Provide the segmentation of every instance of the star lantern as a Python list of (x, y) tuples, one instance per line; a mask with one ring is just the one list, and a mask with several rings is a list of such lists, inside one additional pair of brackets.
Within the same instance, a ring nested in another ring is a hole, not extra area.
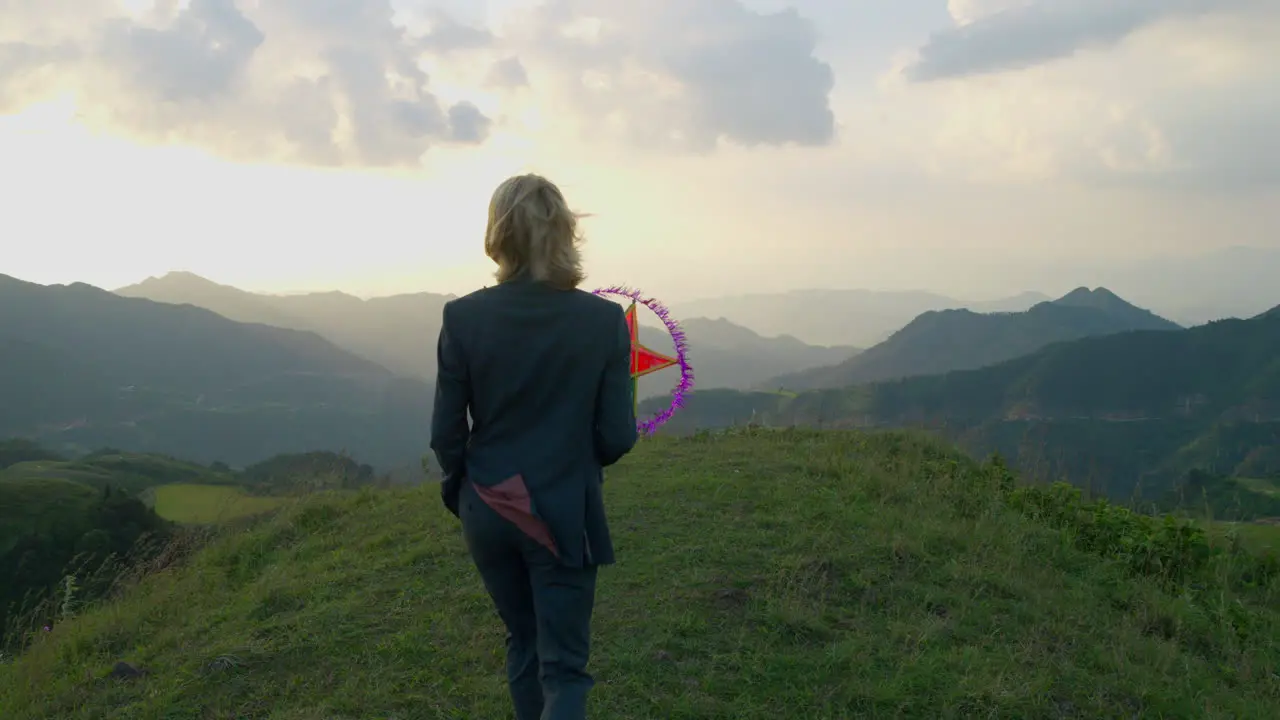
[[(638, 378), (678, 365), (681, 371), (680, 381), (672, 391), (672, 400), (669, 407), (652, 418), (638, 422), (638, 430), (651, 434), (683, 405), (684, 394), (693, 386), (693, 373), (687, 358), (687, 350), (684, 333), (665, 307), (655, 299), (643, 297), (639, 291), (621, 287), (612, 287), (593, 291), (598, 295), (610, 295), (623, 297), (632, 300), (625, 314), (631, 344), (630, 363), (633, 399), (638, 411)], [(653, 350), (643, 345), (639, 339), (638, 310), (641, 304), (651, 310), (663, 321), (675, 344), (676, 353), (674, 357)]]
[(630, 336), (631, 346), (631, 370), (633, 397), (633, 402), (638, 408), (638, 379), (642, 376), (647, 375), (678, 364), (678, 359), (657, 352), (646, 347), (640, 342), (638, 329), (637, 304), (633, 301), (625, 314)]

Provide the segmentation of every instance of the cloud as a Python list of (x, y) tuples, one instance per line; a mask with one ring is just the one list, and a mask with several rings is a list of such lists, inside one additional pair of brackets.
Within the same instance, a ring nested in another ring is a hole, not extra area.
[[(389, 0), (277, 0), (238, 4), (232, 0), (192, 0), (181, 8), (176, 2), (158, 2), (148, 14), (129, 15), (102, 3), (52, 0), (47, 15), (23, 11), (21, 2), (0, 3), (0, 25), (42, 40), (0, 46), (0, 109), (11, 111), (53, 95), (72, 92), (82, 117), (144, 141), (195, 144), (229, 158), (378, 167), (412, 165), (435, 143), (483, 143), (491, 123), (473, 104), (462, 102), (447, 107), (434, 95), (420, 59), (429, 49), (444, 52), (473, 47), (485, 40), (488, 33), (466, 28), (436, 13), (430, 32), (416, 37), (397, 23)], [(72, 5), (93, 12), (68, 13)]]
[(482, 142), (487, 135), (492, 124), (492, 120), (486, 116), (473, 104), (466, 102), (461, 102), (451, 107), (449, 111), (449, 124), (456, 139), (461, 142), (477, 143)]
[(63, 46), (48, 47), (24, 42), (0, 42), (0, 113), (15, 112), (23, 109), (29, 96), (38, 91), (42, 84), (47, 81), (50, 68), (76, 58), (75, 48)]
[(1269, 130), (1280, 107), (1280, 48), (1273, 40), (1280, 31), (1280, 5), (1262, 0), (1237, 0), (1112, 3), (1099, 1), (952, 0), (950, 9), (957, 28), (936, 34), (887, 78), (878, 101), (902, 120), (892, 140), (881, 143), (911, 157), (936, 175), (974, 180), (1066, 180), (1097, 185), (1127, 184), (1204, 192), (1227, 192), (1280, 185), (1280, 137)]
[[(586, 132), (616, 136), (643, 147), (683, 151), (707, 151), (723, 140), (743, 146), (772, 145), (822, 146), (834, 142), (836, 122), (828, 99), (834, 85), (833, 68), (813, 56), (818, 37), (812, 24), (793, 9), (754, 13), (737, 0), (549, 0), (512, 22), (509, 38), (532, 73), (539, 69), (586, 121)], [(532, 81), (541, 90), (544, 86), (535, 76)]]
[(910, 79), (921, 82), (1022, 68), (1070, 56), (1083, 49), (1112, 46), (1142, 28), (1169, 17), (1232, 9), (1247, 4), (1247, 0), (1053, 0), (951, 0), (948, 7), (959, 26), (934, 35), (919, 52), (919, 59), (905, 70)]
[(474, 27), (460, 23), (451, 16), (436, 8), (427, 13), (431, 29), (420, 41), (419, 45), (426, 51), (444, 53), (490, 47), (495, 41), (493, 34), (487, 29)]
[(515, 88), (524, 87), (529, 84), (528, 74), (523, 64), (518, 57), (508, 56), (494, 63), (490, 69), (486, 81), (486, 85), (499, 88)]

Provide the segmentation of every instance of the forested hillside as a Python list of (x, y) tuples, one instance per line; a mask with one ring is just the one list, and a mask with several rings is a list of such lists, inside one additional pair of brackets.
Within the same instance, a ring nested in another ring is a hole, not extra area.
[(1030, 355), (980, 369), (837, 389), (796, 393), (695, 392), (667, 429), (672, 433), (751, 422), (774, 425), (806, 424), (827, 427), (876, 426), (915, 426), (935, 429), (981, 455), (998, 449), (1033, 477), (1066, 478), (1124, 500), (1141, 491), (1147, 498), (1162, 494), (1194, 468), (1225, 475), (1275, 475), (1275, 451), (1280, 439), (1280, 316), (1269, 314), (1246, 320), (1224, 320), (1184, 330), (1130, 332), (1055, 344)]

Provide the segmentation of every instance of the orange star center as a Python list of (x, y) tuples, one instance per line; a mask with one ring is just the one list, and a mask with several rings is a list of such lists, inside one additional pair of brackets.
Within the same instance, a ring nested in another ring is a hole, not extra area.
[(654, 351), (640, 344), (638, 333), (637, 310), (638, 305), (633, 303), (627, 311), (626, 316), (631, 342), (631, 377), (636, 378), (679, 364), (678, 359)]

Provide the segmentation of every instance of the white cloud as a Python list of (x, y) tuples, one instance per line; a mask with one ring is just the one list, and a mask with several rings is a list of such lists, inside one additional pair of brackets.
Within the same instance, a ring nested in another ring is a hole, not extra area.
[(530, 70), (532, 87), (569, 100), (590, 136), (619, 139), (646, 149), (706, 151), (723, 142), (746, 146), (767, 145), (823, 146), (834, 142), (835, 122), (828, 98), (835, 82), (832, 68), (813, 56), (818, 38), (813, 24), (792, 9), (755, 13), (736, 0), (549, 0), (513, 18), (503, 32)]
[(947, 11), (959, 26), (963, 27), (984, 18), (1003, 12), (1024, 8), (1034, 0), (947, 0)]
[(917, 82), (1026, 67), (1070, 56), (1083, 49), (1113, 45), (1143, 28), (1165, 19), (1182, 16), (1235, 11), (1253, 4), (1253, 0), (1045, 0), (949, 0), (948, 9), (957, 23), (956, 27), (936, 34), (920, 49), (918, 61), (907, 69), (907, 75)]
[(889, 82), (884, 102), (910, 108), (922, 118), (911, 130), (928, 141), (918, 143), (917, 160), (941, 174), (979, 179), (1065, 179), (1093, 183), (1136, 182), (1185, 188), (1230, 188), (1280, 182), (1280, 140), (1269, 129), (1280, 108), (1280, 48), (1273, 40), (1280, 32), (1280, 5), (1259, 0), (1138, 0), (1122, 3), (1099, 0), (951, 0), (955, 27), (937, 33), (895, 72), (898, 82)]
[[(735, 0), (603, 0), (550, 0), (528, 7), (522, 25), (497, 38), (491, 29), (464, 24), (429, 2), (393, 7), (390, 0), (194, 0), (130, 1), (133, 11), (109, 0), (48, 0), (36, 5), (22, 0), (0, 1), (0, 52), (0, 112), (11, 112), (40, 101), (71, 93), (84, 120), (147, 142), (174, 142), (202, 147), (224, 157), (323, 165), (385, 166), (416, 165), (431, 145), (484, 143), (492, 126), (493, 95), (536, 83), (542, 96), (566, 100), (586, 126), (648, 148), (703, 151), (723, 141), (744, 145), (824, 145), (833, 142), (836, 124), (827, 99), (834, 81), (832, 69), (812, 56), (817, 37), (811, 24), (792, 9), (758, 14)], [(438, 77), (474, 76), (474, 66), (490, 67), (465, 98), (458, 83), (439, 85)]]
[(137, 14), (105, 2), (59, 0), (49, 4), (49, 13), (32, 12), (22, 0), (0, 4), (0, 25), (29, 41), (0, 45), (0, 100), (8, 110), (64, 93), (73, 93), (85, 119), (146, 141), (172, 141), (201, 146), (226, 157), (319, 164), (378, 166), (413, 165), (431, 144), (483, 142), (490, 123), (474, 106), (461, 102), (446, 108), (436, 97), (418, 59), (425, 50), (451, 51), (477, 45), (487, 34), (439, 19), (427, 34), (416, 37), (397, 24), (389, 0), (268, 0), (258, 3), (211, 0), (157, 3), (149, 12)]
[(517, 56), (507, 56), (493, 63), (490, 68), (486, 81), (486, 85), (501, 88), (515, 88), (527, 86), (529, 82), (527, 72), (523, 64)]
[[(0, 0), (0, 113), (13, 112), (42, 97), (72, 91), (84, 120), (142, 140), (195, 145), (227, 157), (291, 163), (363, 166), (416, 166), (431, 146), (513, 142), (539, 148), (543, 158), (643, 158), (654, 167), (675, 153), (700, 154), (719, 148), (717, 167), (774, 178), (779, 167), (798, 167), (797, 176), (883, 181), (906, 188), (915, 181), (1109, 183), (1224, 189), (1272, 184), (1280, 178), (1280, 142), (1270, 128), (1280, 109), (1280, 3), (1264, 0), (900, 0), (891, 5), (869, 0), (452, 0), (265, 0), (168, 0), (143, 13), (127, 13), (108, 0)], [(874, 83), (890, 64), (887, 46), (917, 38), (882, 84)], [(485, 28), (479, 18), (502, 19)]]

